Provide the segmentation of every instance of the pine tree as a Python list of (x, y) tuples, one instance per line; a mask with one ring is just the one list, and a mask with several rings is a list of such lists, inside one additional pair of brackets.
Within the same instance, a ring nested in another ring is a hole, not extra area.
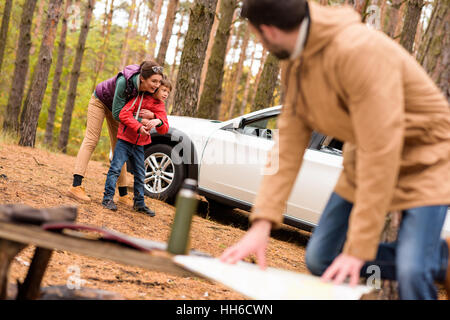
[(250, 34), (247, 29), (247, 24), (244, 24), (245, 27), (243, 29), (244, 35), (243, 40), (241, 46), (241, 51), (239, 60), (237, 65), (237, 69), (233, 77), (232, 82), (232, 97), (228, 114), (228, 118), (232, 119), (237, 112), (239, 111), (235, 109), (237, 94), (242, 74), (243, 66), (246, 56), (246, 52), (250, 38)]
[(224, 76), (224, 67), (227, 50), (227, 45), (229, 41), (234, 12), (235, 12), (237, 4), (236, 0), (221, 0), (219, 25), (214, 40), (211, 56), (208, 63), (208, 68), (205, 80), (204, 88), (201, 97), (196, 117), (218, 119), (221, 101), (222, 89), (222, 84)]
[(26, 0), (24, 4), (23, 4), (19, 38), (16, 54), (15, 68), (8, 102), (6, 110), (6, 114), (3, 125), (3, 130), (7, 132), (8, 131), (18, 132), (19, 128), (19, 119), (20, 109), (22, 102), (26, 79), (25, 75), (28, 73), (29, 57), (31, 45), (31, 30), (33, 15), (36, 5), (37, 0)]
[(95, 3), (95, 0), (87, 0), (87, 4), (81, 30), (78, 41), (75, 59), (71, 72), (69, 89), (66, 102), (58, 143), (58, 149), (62, 150), (65, 154), (66, 151), (69, 135), (70, 128), (77, 90), (78, 81), (80, 74), (81, 66), (85, 49), (86, 41)]
[(417, 59), (438, 86), (443, 92), (450, 104), (450, 0), (440, 0), (435, 2), (431, 17), (427, 28), (424, 34), (418, 50)]
[(172, 30), (178, 5), (180, 0), (169, 0), (165, 22), (163, 30), (162, 40), (161, 41), (156, 60), (159, 65), (164, 66), (165, 62), (166, 54), (167, 50), (172, 34)]
[(66, 45), (67, 27), (68, 9), (72, 3), (72, 0), (66, 0), (66, 4), (64, 14), (62, 21), (62, 25), (59, 44), (58, 49), (58, 53), (56, 65), (53, 79), (52, 84), (52, 93), (50, 105), (48, 111), (48, 115), (46, 124), (46, 128), (44, 140), (45, 144), (52, 146), (54, 123), (55, 117), (58, 100), (59, 93), (61, 85), (61, 76), (63, 68)]
[(1, 72), (6, 44), (7, 40), (8, 30), (11, 11), (13, 0), (6, 0), (4, 7), (4, 8), (1, 27), (0, 32), (0, 72)]
[(407, 4), (406, 15), (404, 19), (404, 23), (400, 40), (400, 44), (407, 50), (411, 53), (413, 52), (413, 46), (418, 24), (419, 22), (424, 2), (423, 0), (408, 0)]
[(264, 109), (272, 106), (273, 98), (274, 91), (278, 81), (278, 77), (280, 69), (279, 65), (279, 61), (273, 54), (269, 54), (265, 62), (261, 77), (256, 94), (254, 102), (252, 106), (252, 111)]
[(126, 31), (121, 54), (122, 59), (120, 64), (122, 69), (126, 66), (127, 62), (128, 54), (128, 45), (130, 35), (132, 31), (133, 23), (136, 13), (136, 0), (132, 0), (129, 13), (128, 25)]
[(252, 78), (252, 71), (255, 57), (256, 49), (255, 47), (252, 52), (250, 65), (246, 76), (246, 81), (243, 96), (243, 100), (241, 104), (240, 111), (240, 115), (243, 115), (245, 112), (247, 104), (249, 100), (250, 86), (250, 82)]
[(52, 61), (52, 53), (57, 31), (57, 27), (63, 0), (50, 0), (48, 10), (43, 38), (39, 52), (38, 64), (34, 73), (32, 86), (29, 98), (25, 107), (26, 112), (24, 115), (23, 125), (21, 127), (19, 145), (34, 147), (38, 120), (41, 109), (44, 96), (47, 85), (49, 73)]
[(154, 7), (154, 9), (152, 12), (152, 18), (148, 33), (149, 35), (149, 41), (147, 53), (146, 58), (146, 60), (155, 60), (156, 37), (157, 36), (159, 19), (160, 17), (163, 1), (164, 0), (156, 0)]
[(99, 60), (97, 60), (92, 83), (93, 83), (93, 87), (91, 91), (93, 92), (97, 84), (97, 81), (104, 68), (105, 61), (108, 48), (109, 41), (111, 32), (112, 21), (114, 10), (114, 1), (116, 0), (111, 0), (109, 11), (105, 16), (103, 31), (102, 30), (103, 40), (102, 46), (101, 48)]
[[(199, 96), (201, 97), (207, 72), (210, 56), (211, 58), (212, 48), (214, 44), (214, 39), (217, 31), (219, 20), (219, 16), (220, 12), (219, 11), (221, 3), (222, 0), (218, 0), (216, 8), (215, 18), (213, 23), (212, 30), (210, 34), (210, 38), (208, 44), (206, 55), (202, 70), (200, 86), (199, 92)], [(198, 107), (197, 105), (197, 109), (198, 111)]]
[(176, 86), (174, 104), (172, 114), (190, 116), (194, 116), (196, 112), (201, 73), (204, 59), (214, 18), (217, 0), (195, 0), (191, 10), (189, 26), (184, 44), (184, 49), (181, 58), (180, 66)]

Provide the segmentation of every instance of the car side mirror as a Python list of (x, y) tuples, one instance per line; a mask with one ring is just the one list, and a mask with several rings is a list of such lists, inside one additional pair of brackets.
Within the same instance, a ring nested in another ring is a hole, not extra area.
[(242, 128), (244, 123), (244, 119), (242, 118), (238, 118), (233, 121), (233, 129), (238, 129)]

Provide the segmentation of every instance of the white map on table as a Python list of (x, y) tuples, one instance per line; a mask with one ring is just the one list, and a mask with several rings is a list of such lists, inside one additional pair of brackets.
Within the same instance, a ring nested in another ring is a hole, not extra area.
[(354, 287), (346, 284), (338, 285), (322, 282), (320, 277), (269, 267), (262, 271), (257, 265), (240, 261), (234, 265), (223, 263), (216, 258), (197, 257), (193, 256), (178, 255), (174, 257), (174, 262), (189, 270), (212, 280), (219, 282), (232, 289), (250, 298), (258, 300), (358, 300), (364, 294), (370, 293), (372, 287), (359, 285)]

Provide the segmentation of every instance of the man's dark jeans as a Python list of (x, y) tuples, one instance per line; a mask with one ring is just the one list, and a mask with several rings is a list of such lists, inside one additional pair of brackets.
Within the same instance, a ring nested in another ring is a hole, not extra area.
[(115, 192), (116, 184), (122, 168), (126, 161), (130, 160), (134, 168), (134, 207), (145, 207), (144, 196), (144, 179), (145, 175), (144, 158), (144, 147), (136, 145), (120, 139), (118, 139), (114, 152), (114, 155), (110, 165), (105, 185), (104, 200), (113, 199)]
[[(446, 242), (440, 236), (447, 212), (448, 206), (427, 206), (403, 210), (397, 241), (390, 243), (380, 243), (375, 261), (366, 262), (361, 271), (361, 277), (370, 277), (373, 273), (373, 266), (379, 266), (382, 279), (394, 280), (398, 281), (400, 299), (437, 299), (437, 291), (433, 281), (444, 281), (448, 264), (448, 248)], [(333, 193), (308, 243), (306, 253), (306, 265), (312, 273), (319, 276), (323, 274), (328, 267), (342, 251), (347, 234), (349, 218), (353, 205), (335, 193)]]

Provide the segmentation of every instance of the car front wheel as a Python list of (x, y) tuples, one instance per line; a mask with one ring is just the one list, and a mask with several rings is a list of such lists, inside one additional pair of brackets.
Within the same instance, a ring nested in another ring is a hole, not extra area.
[(184, 169), (179, 156), (175, 154), (172, 154), (172, 147), (164, 144), (157, 144), (155, 145), (150, 145), (145, 151), (145, 178), (144, 182), (145, 192), (150, 197), (163, 200), (172, 203), (174, 200), (184, 178)]

